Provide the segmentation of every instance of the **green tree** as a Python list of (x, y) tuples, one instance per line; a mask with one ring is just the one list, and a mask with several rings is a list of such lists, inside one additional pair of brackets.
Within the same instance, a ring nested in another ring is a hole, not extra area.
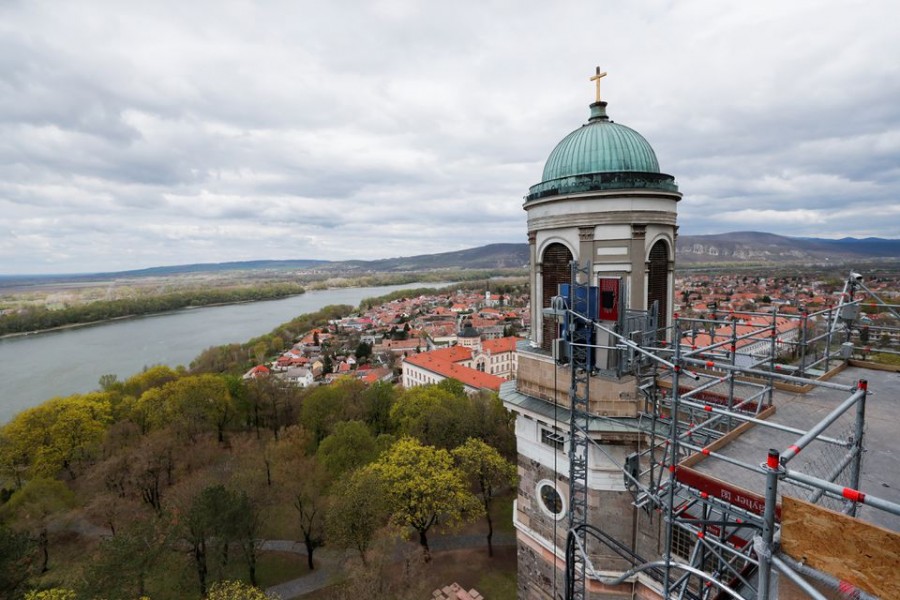
[(393, 523), (402, 527), (412, 527), (419, 535), (419, 541), (427, 556), (430, 554), (427, 537), (428, 530), (437, 523), (451, 524), (480, 517), (481, 505), (466, 487), (462, 472), (455, 466), (448, 450), (423, 445), (415, 439), (407, 437), (398, 441), (377, 461), (366, 467), (382, 481), (386, 492), (388, 509)]
[(127, 527), (121, 529), (113, 536), (102, 540), (85, 572), (83, 595), (90, 598), (138, 598), (146, 595), (146, 580), (151, 570), (159, 561), (169, 546), (171, 529), (168, 519), (152, 518), (136, 520)]
[(235, 416), (236, 410), (226, 382), (222, 377), (209, 374), (202, 374), (183, 377), (165, 384), (162, 388), (147, 391), (140, 397), (138, 404), (140, 411), (148, 416), (149, 421), (155, 426), (173, 425), (178, 432), (194, 443), (200, 434), (207, 431), (216, 431), (220, 442), (224, 441), (224, 429)]
[(343, 421), (337, 423), (334, 427), (333, 433), (326, 437), (320, 445), (316, 455), (318, 460), (332, 477), (336, 477), (347, 471), (358, 468), (374, 460), (377, 454), (376, 441), (369, 428), (361, 421)]
[(452, 455), (481, 500), (488, 528), (487, 541), (489, 556), (493, 556), (492, 538), (493, 534), (493, 524), (491, 514), (492, 505), (496, 493), (506, 487), (514, 485), (516, 480), (516, 466), (505, 459), (498, 451), (482, 441), (474, 438), (469, 438), (465, 443), (452, 451)]
[(365, 342), (360, 342), (357, 346), (355, 353), (355, 355), (358, 361), (363, 362), (367, 360), (371, 356), (372, 350), (372, 346)]
[(313, 456), (301, 459), (300, 466), (297, 472), (304, 474), (297, 478), (290, 484), (292, 505), (297, 512), (299, 525), (307, 555), (308, 568), (314, 571), (314, 562), (313, 558), (315, 550), (322, 546), (325, 541), (325, 520), (327, 496), (327, 488), (330, 481), (329, 475)]
[(284, 386), (277, 378), (271, 377), (253, 379), (247, 383), (245, 400), (242, 407), (243, 418), (256, 432), (258, 439), (261, 435), (261, 428), (268, 428), (276, 438), (280, 435), (281, 429), (294, 424), (298, 410), (297, 406), (301, 391), (292, 386)]
[(30, 480), (19, 490), (15, 492), (7, 503), (0, 508), (0, 518), (10, 521), (14, 528), (28, 532), (36, 537), (40, 558), (40, 573), (45, 573), (49, 568), (49, 526), (54, 517), (75, 506), (76, 502), (74, 493), (60, 480), (36, 478)]
[(363, 564), (367, 564), (367, 551), (375, 538), (376, 534), (387, 520), (386, 498), (382, 483), (372, 470), (361, 469), (356, 471), (346, 473), (334, 486), (326, 522), (326, 531), (329, 542), (341, 547), (352, 547), (358, 552)]
[(438, 385), (415, 386), (401, 393), (391, 408), (391, 420), (398, 433), (415, 437), (423, 443), (449, 449), (462, 444), (470, 433), (471, 419), (471, 402), (464, 392), (457, 393), (452, 387), (452, 383), (444, 385), (451, 380), (446, 380)]
[(260, 341), (253, 346), (253, 355), (257, 363), (261, 364), (265, 359), (269, 349), (268, 345), (265, 341)]
[(54, 477), (63, 469), (74, 479), (80, 466), (93, 459), (104, 437), (106, 427), (111, 423), (109, 393), (95, 392), (90, 394), (51, 399), (38, 406), (22, 411), (0, 430), (0, 467), (3, 473), (15, 481), (18, 488), (29, 477)]
[(283, 351), (285, 345), (283, 337), (278, 336), (274, 336), (271, 338), (270, 345), (274, 352), (279, 352)]
[(364, 418), (366, 412), (365, 401), (365, 384), (351, 377), (341, 377), (331, 385), (317, 387), (305, 394), (302, 400), (300, 412), (300, 421), (306, 430), (313, 434), (315, 448), (328, 435), (332, 433), (335, 424), (341, 421), (360, 419)]
[(192, 501), (183, 519), (179, 517), (179, 529), (180, 539), (188, 545), (198, 580), (199, 589), (201, 597), (206, 595), (209, 572), (209, 551), (208, 544), (215, 533), (217, 516), (215, 512), (218, 502), (216, 487), (208, 487), (200, 492)]
[(100, 376), (98, 383), (102, 391), (107, 391), (121, 390), (123, 386), (123, 383), (118, 381), (118, 376), (115, 374), (105, 374)]
[(105, 435), (106, 429), (111, 422), (111, 412), (110, 393), (99, 392), (81, 396), (77, 395), (68, 398), (58, 406), (54, 422), (49, 429), (50, 443), (44, 446), (40, 455), (43, 466), (42, 473), (50, 475), (63, 468), (73, 480), (76, 476), (77, 467), (91, 461), (95, 456)]
[(515, 417), (513, 413), (505, 408), (496, 392), (483, 391), (469, 397), (470, 408), (468, 436), (480, 439), (497, 450), (505, 457), (510, 460), (515, 460), (517, 455), (515, 433), (514, 429)]
[(37, 471), (42, 470), (38, 464), (41, 449), (51, 443), (50, 430), (54, 421), (53, 400), (20, 412), (8, 423), (0, 429), (0, 467), (2, 474), (13, 481), (18, 490)]
[(390, 382), (378, 381), (367, 388), (362, 395), (363, 411), (362, 418), (370, 427), (375, 436), (392, 432), (390, 412), (395, 400), (396, 394), (395, 388)]
[(179, 374), (168, 366), (158, 365), (146, 369), (142, 372), (131, 377), (124, 382), (123, 387), (123, 392), (128, 395), (139, 397), (146, 391), (153, 388), (161, 387), (167, 383), (178, 378)]
[(15, 597), (31, 576), (35, 566), (36, 555), (33, 541), (25, 532), (17, 532), (4, 525), (0, 525), (0, 593), (7, 594), (11, 597)]

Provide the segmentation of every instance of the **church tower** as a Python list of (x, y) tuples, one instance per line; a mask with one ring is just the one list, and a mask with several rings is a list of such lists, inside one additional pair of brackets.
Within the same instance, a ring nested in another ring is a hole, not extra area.
[(558, 285), (570, 281), (569, 262), (574, 260), (581, 264), (591, 262), (595, 286), (598, 279), (616, 280), (626, 309), (648, 310), (656, 302), (660, 327), (671, 322), (676, 224), (676, 205), (681, 197), (673, 177), (661, 172), (655, 153), (647, 140), (636, 131), (613, 121), (607, 116), (607, 103), (600, 97), (600, 78), (606, 75), (598, 69), (595, 76), (596, 100), (591, 104), (589, 121), (564, 137), (553, 150), (546, 161), (541, 182), (531, 187), (525, 201), (531, 258), (531, 336), (536, 345), (548, 352), (557, 335), (555, 322), (543, 316), (542, 309), (550, 307), (550, 299), (558, 293)]
[[(659, 542), (659, 523), (637, 508), (620, 468), (646, 444), (638, 426), (643, 403), (641, 358), (622, 348), (619, 336), (653, 347), (663, 340), (672, 317), (677, 204), (681, 197), (673, 176), (661, 172), (653, 147), (636, 131), (610, 119), (600, 93), (600, 80), (606, 73), (595, 73), (596, 94), (587, 123), (565, 136), (549, 154), (541, 181), (530, 188), (525, 198), (531, 270), (531, 340), (518, 346), (516, 380), (501, 385), (500, 398), (516, 416), (519, 485), (513, 519), (517, 533), (519, 600), (547, 600), (561, 596), (567, 531), (577, 519), (619, 540), (630, 540), (631, 553), (655, 556)], [(570, 300), (577, 294), (591, 294), (588, 359), (570, 330), (567, 342), (563, 326), (576, 327), (570, 315), (550, 299), (567, 294)], [(611, 572), (628, 570), (628, 562), (604, 545), (585, 543), (591, 559)], [(627, 586), (611, 589), (591, 579), (585, 598), (600, 599), (630, 593)], [(577, 286), (572, 285), (572, 262), (582, 269)]]

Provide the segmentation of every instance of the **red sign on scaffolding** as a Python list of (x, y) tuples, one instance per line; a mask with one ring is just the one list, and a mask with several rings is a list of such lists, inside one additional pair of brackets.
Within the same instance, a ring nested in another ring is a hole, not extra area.
[[(675, 478), (681, 483), (705, 493), (711, 497), (728, 503), (761, 516), (764, 512), (766, 499), (762, 496), (683, 466), (678, 466), (675, 473)], [(780, 521), (781, 511), (780, 505), (776, 505), (776, 519)]]

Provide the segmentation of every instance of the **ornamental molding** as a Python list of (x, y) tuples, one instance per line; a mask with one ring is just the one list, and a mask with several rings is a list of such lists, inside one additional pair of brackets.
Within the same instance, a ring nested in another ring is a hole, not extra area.
[(593, 226), (589, 227), (579, 227), (578, 232), (580, 242), (589, 242), (594, 241), (595, 228)]
[(628, 225), (637, 221), (645, 226), (649, 224), (658, 225), (675, 226), (676, 220), (676, 213), (672, 211), (648, 211), (635, 210), (629, 211), (595, 212), (576, 214), (554, 215), (529, 218), (528, 223), (529, 233), (550, 229), (557, 229), (567, 227), (594, 227), (600, 225)]

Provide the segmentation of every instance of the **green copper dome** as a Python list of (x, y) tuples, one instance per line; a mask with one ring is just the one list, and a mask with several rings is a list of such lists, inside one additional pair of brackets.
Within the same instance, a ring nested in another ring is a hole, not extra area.
[(610, 121), (606, 115), (604, 103), (595, 103), (592, 107), (592, 116), (588, 123), (566, 136), (551, 153), (544, 167), (542, 181), (577, 175), (607, 172), (632, 172), (659, 173), (659, 166), (655, 153), (646, 139), (633, 129)]
[(546, 161), (541, 182), (530, 189), (527, 200), (554, 195), (605, 190), (646, 188), (677, 193), (677, 186), (671, 176), (661, 173), (655, 153), (646, 139), (633, 129), (610, 121), (606, 113), (606, 102), (596, 102), (591, 105), (591, 116), (588, 123), (568, 134), (554, 149)]

